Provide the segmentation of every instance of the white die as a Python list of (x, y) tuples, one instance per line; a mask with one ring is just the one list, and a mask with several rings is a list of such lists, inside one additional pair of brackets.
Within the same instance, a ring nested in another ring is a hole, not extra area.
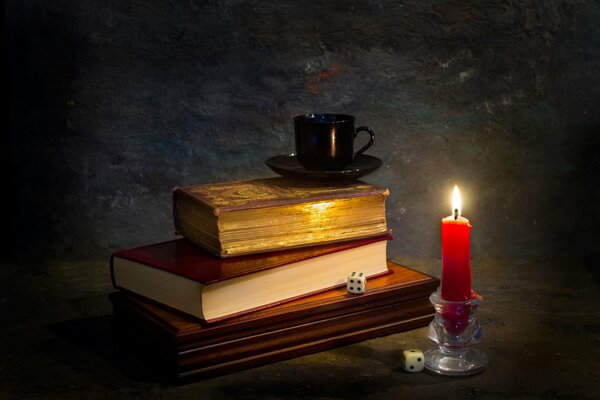
[(364, 293), (366, 286), (366, 275), (362, 272), (352, 272), (347, 279), (347, 288), (348, 292), (355, 294), (360, 294)]
[(403, 351), (402, 356), (402, 365), (404, 370), (408, 372), (418, 372), (423, 370), (424, 366), (424, 359), (423, 352), (418, 349), (408, 349)]

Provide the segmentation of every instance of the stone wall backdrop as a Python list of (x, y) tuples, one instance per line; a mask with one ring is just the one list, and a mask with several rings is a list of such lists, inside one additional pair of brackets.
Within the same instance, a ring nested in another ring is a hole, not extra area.
[(106, 259), (116, 249), (172, 238), (171, 189), (178, 185), (274, 176), (263, 160), (293, 151), (292, 117), (307, 112), (341, 112), (356, 115), (358, 124), (370, 125), (378, 136), (368, 153), (384, 160), (383, 168), (363, 179), (390, 188), (387, 215), (395, 237), (389, 256), (439, 257), (439, 219), (448, 214), (451, 187), (458, 183), (465, 196), (464, 214), (472, 220), (473, 257), (576, 255), (592, 256), (599, 253), (600, 173), (600, 3), (591, 0), (337, 1), (191, 1), (9, 0), (5, 2), (12, 101), (11, 128), (4, 131), (5, 159), (2, 178), (15, 196), (3, 195), (6, 225), (14, 220), (13, 253), (21, 259), (67, 257)]

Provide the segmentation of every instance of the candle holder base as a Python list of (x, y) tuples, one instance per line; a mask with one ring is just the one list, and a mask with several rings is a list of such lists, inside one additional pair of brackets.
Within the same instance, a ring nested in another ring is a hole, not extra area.
[(425, 368), (429, 371), (440, 375), (455, 376), (467, 376), (476, 374), (486, 369), (489, 363), (488, 357), (483, 353), (475, 349), (469, 349), (465, 352), (460, 354), (450, 354), (438, 349), (431, 349), (424, 352), (425, 362)]
[(466, 301), (447, 301), (442, 299), (440, 292), (436, 291), (430, 297), (430, 301), (434, 305), (436, 313), (428, 329), (428, 338), (438, 345), (438, 349), (431, 349), (424, 352), (425, 369), (437, 374), (452, 376), (467, 376), (482, 372), (489, 364), (489, 358), (483, 353), (471, 347), (482, 340), (483, 334), (481, 327), (475, 316), (475, 311), (481, 300), (477, 298), (470, 299)]

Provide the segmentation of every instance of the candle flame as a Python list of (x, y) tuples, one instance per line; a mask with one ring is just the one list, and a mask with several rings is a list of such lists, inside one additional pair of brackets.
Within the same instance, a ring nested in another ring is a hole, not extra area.
[(460, 192), (458, 188), (459, 187), (455, 185), (453, 190), (452, 197), (452, 210), (451, 215), (456, 219), (461, 216), (462, 210), (462, 201)]

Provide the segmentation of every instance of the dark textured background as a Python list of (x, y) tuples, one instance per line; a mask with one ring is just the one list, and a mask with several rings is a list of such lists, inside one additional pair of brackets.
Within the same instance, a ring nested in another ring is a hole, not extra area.
[[(4, 109), (0, 161), (2, 231), (10, 235), (0, 242), (3, 259), (14, 255), (19, 263), (0, 261), (0, 399), (199, 399), (307, 399), (598, 399), (600, 370), (600, 287), (600, 134), (600, 2), (588, 0), (343, 1), (59, 0), (6, 0), (2, 40), (11, 73), (4, 73), (2, 96), (13, 106)], [(310, 111), (349, 112), (376, 131), (377, 139), (369, 153), (384, 160), (383, 168), (364, 179), (390, 188), (387, 216), (396, 238), (389, 247), (390, 258), (426, 273), (441, 276), (439, 220), (449, 214), (451, 186), (459, 184), (465, 195), (464, 213), (472, 220), (474, 289), (487, 299), (477, 313), (486, 335), (479, 347), (493, 360), (487, 372), (465, 380), (401, 372), (400, 350), (431, 347), (423, 328), (182, 387), (173, 387), (116, 341), (119, 331), (111, 328), (109, 254), (116, 249), (172, 238), (171, 188), (178, 185), (273, 176), (263, 160), (293, 151), (292, 117)]]
[(600, 4), (594, 1), (302, 1), (74, 1), (8, 0), (6, 6), (12, 98), (12, 129), (5, 129), (2, 185), (15, 195), (3, 195), (6, 225), (14, 222), (14, 236), (4, 244), (20, 258), (86, 257), (100, 260), (119, 248), (172, 238), (171, 187), (178, 185), (273, 176), (264, 163), (265, 158), (293, 151), (291, 117), (309, 111), (348, 112), (375, 130), (378, 138), (369, 153), (383, 159), (384, 167), (364, 179), (389, 188), (388, 219), (396, 238), (390, 256), (435, 257), (439, 254), (439, 220), (449, 213), (450, 188), (457, 182), (465, 194), (464, 214), (473, 221), (473, 257), (540, 256), (556, 253), (591, 255), (598, 252), (599, 206)]

